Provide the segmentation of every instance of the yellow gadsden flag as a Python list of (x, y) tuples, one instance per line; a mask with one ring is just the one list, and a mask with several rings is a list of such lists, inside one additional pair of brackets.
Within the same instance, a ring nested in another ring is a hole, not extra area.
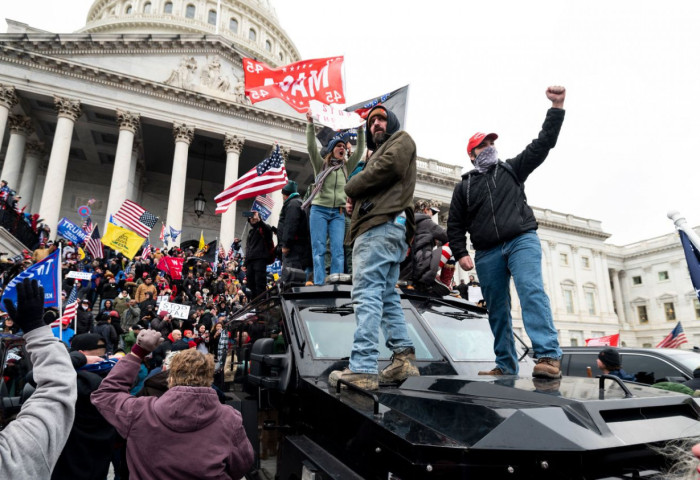
[(130, 259), (134, 257), (145, 240), (146, 239), (127, 229), (123, 228), (108, 222), (106, 231), (101, 240), (104, 245), (120, 252)]

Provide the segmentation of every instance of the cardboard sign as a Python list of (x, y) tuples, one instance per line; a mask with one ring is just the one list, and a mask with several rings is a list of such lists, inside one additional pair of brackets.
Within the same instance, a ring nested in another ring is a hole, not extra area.
[(186, 305), (182, 305), (164, 301), (159, 306), (160, 311), (166, 310), (173, 318), (186, 319), (189, 317), (190, 306)]
[(82, 280), (91, 280), (93, 274), (90, 272), (86, 272), (70, 271), (66, 276), (66, 278), (72, 278)]
[(335, 106), (329, 106), (315, 100), (310, 101), (311, 114), (315, 122), (333, 129), (334, 131), (352, 129), (359, 127), (365, 122), (361, 116), (354, 112), (349, 112)]
[(483, 297), (481, 289), (479, 286), (469, 286), (468, 289), (468, 299), (470, 302), (477, 303), (481, 300), (483, 299)]

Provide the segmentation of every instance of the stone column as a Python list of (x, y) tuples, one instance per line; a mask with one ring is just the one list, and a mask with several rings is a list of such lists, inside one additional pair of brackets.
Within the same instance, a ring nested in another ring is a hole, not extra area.
[(623, 302), (622, 294), (621, 289), (621, 284), (619, 278), (619, 274), (620, 272), (614, 269), (610, 270), (612, 276), (615, 299), (615, 304), (617, 308), (617, 314), (620, 327), (628, 324), (627, 323), (625, 312), (625, 306)]
[(583, 286), (580, 280), (578, 257), (577, 255), (578, 247), (571, 245), (571, 265), (574, 272), (574, 278), (576, 295), (579, 307), (579, 312), (578, 313), (580, 317), (587, 318), (588, 314), (588, 306), (585, 297)]
[(0, 84), (0, 149), (1, 149), (3, 141), (5, 129), (7, 125), (8, 117), (11, 110), (18, 102), (18, 98), (14, 87)]
[(41, 160), (45, 153), (44, 144), (37, 142), (30, 142), (26, 144), (25, 163), (19, 188), (22, 199), (19, 206), (26, 206), (26, 211), (31, 212), (35, 187), (37, 180), (37, 176)]
[(127, 194), (127, 198), (134, 200), (138, 203), (139, 201), (139, 191), (137, 178), (137, 174), (140, 178), (144, 173), (138, 164), (139, 153), (140, 149), (139, 141), (135, 140), (131, 155), (131, 159), (130, 168), (128, 174)]
[[(239, 160), (245, 140), (245, 138), (241, 136), (226, 134), (224, 140), (224, 144), (226, 152), (226, 168), (225, 173), (224, 188), (228, 187), (238, 179), (239, 164)], [(236, 208), (236, 202), (233, 202), (227, 211), (221, 215), (220, 239), (220, 243), (227, 252), (235, 236)]]
[[(184, 203), (186, 176), (187, 172), (188, 150), (191, 143), (194, 137), (194, 127), (183, 124), (174, 124), (173, 131), (175, 139), (175, 149), (168, 205), (167, 218), (167, 225), (177, 230), (182, 230), (182, 226)], [(173, 240), (173, 245), (180, 246), (181, 236)]]
[(33, 132), (33, 128), (31, 124), (31, 118), (17, 115), (9, 115), (10, 137), (0, 178), (1, 179), (7, 181), (8, 187), (14, 190), (18, 190), (21, 170), (27, 136)]
[[(277, 226), (279, 219), (279, 214), (281, 210), (283, 203), (283, 198), (280, 190), (275, 191), (268, 195), (273, 199), (274, 205), (272, 212), (266, 223), (272, 226)], [(291, 149), (288, 147), (284, 147), (280, 145), (280, 152), (284, 158), (285, 164), (288, 160)]]
[(596, 284), (599, 285), (599, 295), (600, 315), (602, 316), (612, 312), (613, 305), (610, 288), (610, 280), (608, 275), (606, 275), (605, 261), (604, 252), (597, 250), (593, 250), (593, 265), (596, 275)]
[(549, 254), (551, 282), (551, 299), (553, 314), (561, 313), (565, 313), (563, 302), (560, 279), (558, 273), (557, 262), (559, 261), (557, 249), (557, 243), (554, 241), (547, 241), (549, 248)]
[(139, 114), (117, 109), (116, 111), (119, 128), (119, 134), (107, 206), (105, 222), (105, 229), (110, 216), (117, 212), (123, 203), (127, 199), (127, 195), (132, 159), (132, 152), (134, 144), (134, 137), (139, 128), (140, 122), (140, 116)]
[(80, 100), (58, 97), (54, 96), (54, 100), (58, 115), (58, 119), (49, 160), (45, 185), (39, 210), (40, 215), (44, 218), (44, 222), (52, 229), (51, 238), (55, 238), (57, 225), (59, 218), (72, 137), (75, 122), (81, 114)]

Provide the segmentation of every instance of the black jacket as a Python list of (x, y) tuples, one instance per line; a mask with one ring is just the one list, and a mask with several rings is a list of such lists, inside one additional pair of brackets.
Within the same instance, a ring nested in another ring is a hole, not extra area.
[(563, 109), (550, 108), (537, 139), (533, 140), (519, 156), (504, 162), (500, 161), (483, 174), (473, 170), (463, 175), (461, 182), (456, 185), (451, 202), (447, 230), (450, 245), (455, 259), (459, 259), (467, 255), (465, 232), (469, 232), (472, 244), (476, 250), (485, 250), (495, 247), (528, 231), (537, 229), (537, 222), (533, 212), (527, 203), (524, 187), (524, 183), (532, 171), (544, 162), (551, 148), (555, 146), (565, 113)]
[(301, 208), (302, 202), (301, 197), (297, 194), (291, 196), (284, 202), (280, 213), (277, 231), (278, 243), (278, 247), (285, 247), (290, 249), (288, 256), (290, 258), (298, 258), (303, 266), (311, 266), (311, 250), (309, 226), (306, 214)]
[(250, 224), (249, 227), (250, 229), (247, 237), (246, 252), (245, 257), (247, 262), (248, 261), (263, 259), (267, 261), (269, 260), (270, 248), (273, 244), (272, 231), (270, 226), (261, 220), (254, 225)]
[(77, 329), (76, 334), (89, 333), (92, 329), (94, 325), (94, 318), (91, 310), (84, 310), (81, 305), (77, 311)]

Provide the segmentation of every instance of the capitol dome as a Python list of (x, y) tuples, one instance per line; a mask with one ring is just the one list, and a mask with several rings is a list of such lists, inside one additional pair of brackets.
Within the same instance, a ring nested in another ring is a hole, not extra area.
[(299, 61), (301, 57), (293, 42), (279, 24), (276, 13), (268, 0), (171, 0), (96, 0), (89, 11), (86, 24), (78, 33), (172, 33), (220, 35), (233, 43), (238, 48), (273, 67)]

